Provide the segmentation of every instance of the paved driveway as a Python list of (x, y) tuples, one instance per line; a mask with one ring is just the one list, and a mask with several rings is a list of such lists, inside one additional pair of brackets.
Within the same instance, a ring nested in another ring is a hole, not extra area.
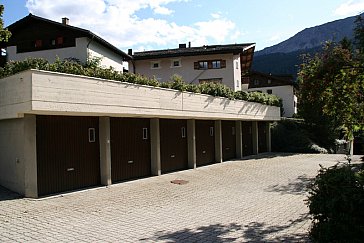
[[(0, 188), (0, 242), (16, 241), (21, 242), (35, 241), (40, 242), (68, 241), (77, 242), (224, 242), (307, 242), (306, 233), (310, 225), (307, 213), (305, 186), (317, 172), (319, 165), (329, 166), (340, 160), (344, 159), (343, 155), (313, 155), (265, 154), (264, 156), (256, 157), (246, 160), (233, 161), (199, 168), (195, 170), (183, 171), (156, 177), (122, 183), (108, 187), (104, 187), (35, 200), (18, 198), (13, 194)], [(187, 180), (187, 184), (180, 185), (170, 183), (176, 179)]]

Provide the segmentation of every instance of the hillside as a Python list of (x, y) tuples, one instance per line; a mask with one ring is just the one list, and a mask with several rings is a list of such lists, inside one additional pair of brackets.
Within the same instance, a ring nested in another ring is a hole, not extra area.
[(345, 37), (352, 39), (356, 16), (334, 21), (314, 27), (304, 29), (292, 37), (280, 43), (256, 52), (255, 51), (252, 69), (257, 71), (275, 74), (289, 74), (296, 75), (298, 66), (301, 62), (300, 55), (307, 53), (313, 53), (319, 50), (324, 42), (329, 41), (337, 42), (341, 40)]
[(278, 74), (286, 74), (293, 75), (295, 78), (298, 71), (299, 66), (302, 62), (302, 54), (313, 54), (320, 50), (322, 46), (320, 46), (309, 49), (305, 49), (287, 53), (274, 53), (263, 55), (254, 56), (252, 68), (254, 70), (265, 73)]

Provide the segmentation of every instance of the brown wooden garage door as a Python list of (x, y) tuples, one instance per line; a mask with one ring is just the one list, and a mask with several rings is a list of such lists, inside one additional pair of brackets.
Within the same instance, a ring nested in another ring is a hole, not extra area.
[(187, 124), (186, 120), (160, 119), (160, 140), (161, 162), (161, 167), (162, 173), (170, 172), (189, 168), (188, 167), (187, 142)]
[(37, 116), (36, 120), (37, 152), (37, 163), (38, 195), (40, 196), (65, 191), (73, 190), (100, 184), (100, 162), (98, 128), (99, 126), (98, 117), (48, 116)]
[(151, 161), (150, 134), (149, 136), (150, 123), (149, 119), (129, 118), (111, 118), (110, 121), (111, 156), (111, 161), (112, 180), (113, 182), (149, 176), (151, 173)]
[(222, 147), (223, 153), (223, 159), (224, 161), (237, 158), (236, 157), (236, 144), (235, 125), (235, 121), (222, 121), (222, 143), (223, 149)]
[(248, 156), (253, 154), (253, 145), (252, 126), (252, 122), (248, 121), (246, 122), (242, 122), (243, 144), (243, 156)]
[(267, 152), (267, 123), (265, 122), (258, 122), (258, 152), (261, 153)]
[(195, 126), (196, 148), (196, 164), (197, 166), (201, 166), (215, 163), (215, 142), (214, 125), (214, 121), (200, 120), (196, 120), (195, 122)]

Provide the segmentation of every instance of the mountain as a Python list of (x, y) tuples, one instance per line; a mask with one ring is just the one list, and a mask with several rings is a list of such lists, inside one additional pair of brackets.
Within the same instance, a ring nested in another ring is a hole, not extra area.
[(255, 51), (252, 69), (257, 71), (275, 74), (290, 74), (295, 75), (297, 74), (298, 66), (301, 62), (301, 54), (314, 53), (320, 50), (324, 42), (329, 41), (337, 42), (341, 40), (345, 37), (352, 39), (353, 37), (353, 31), (355, 24), (356, 16), (334, 21), (313, 27), (304, 29), (292, 37), (280, 43), (256, 52)]

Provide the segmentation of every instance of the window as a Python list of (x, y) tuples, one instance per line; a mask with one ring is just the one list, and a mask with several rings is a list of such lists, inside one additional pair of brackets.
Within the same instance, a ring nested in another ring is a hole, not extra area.
[(88, 137), (89, 143), (94, 143), (96, 140), (96, 135), (95, 128), (89, 128), (88, 131)]
[(56, 42), (57, 45), (63, 45), (64, 41), (64, 39), (61, 35), (61, 37), (57, 37)]
[(253, 83), (254, 81), (254, 85), (259, 85), (259, 80), (254, 80)]
[(56, 44), (56, 40), (55, 39), (51, 39), (50, 41), (50, 45), (53, 46), (57, 45)]
[(42, 40), (39, 40), (39, 39), (35, 41), (35, 43), (34, 47), (37, 48), (41, 48), (42, 46)]
[(181, 136), (182, 138), (186, 138), (186, 129), (187, 128), (183, 127), (181, 129)]
[(6, 56), (7, 54), (6, 49), (5, 48), (1, 48), (1, 56)]
[(174, 59), (172, 60), (171, 61), (171, 68), (176, 67), (181, 67), (181, 60), (179, 59)]
[(271, 84), (271, 80), (269, 78), (267, 81), (268, 84)]
[(151, 69), (159, 69), (160, 67), (160, 61), (154, 61), (156, 62), (151, 62)]
[(143, 128), (142, 132), (143, 130), (143, 140), (147, 140), (148, 138), (148, 128)]
[(200, 61), (199, 64), (199, 69), (208, 69), (208, 62), (206, 61)]
[(215, 60), (217, 61), (212, 61), (212, 69), (220, 69), (221, 67), (221, 61), (219, 60)]
[(272, 90), (270, 89), (268, 89), (267, 92), (268, 94), (272, 94)]
[(197, 70), (215, 69), (219, 69), (226, 68), (226, 60), (206, 60), (202, 61), (194, 62), (194, 69)]

